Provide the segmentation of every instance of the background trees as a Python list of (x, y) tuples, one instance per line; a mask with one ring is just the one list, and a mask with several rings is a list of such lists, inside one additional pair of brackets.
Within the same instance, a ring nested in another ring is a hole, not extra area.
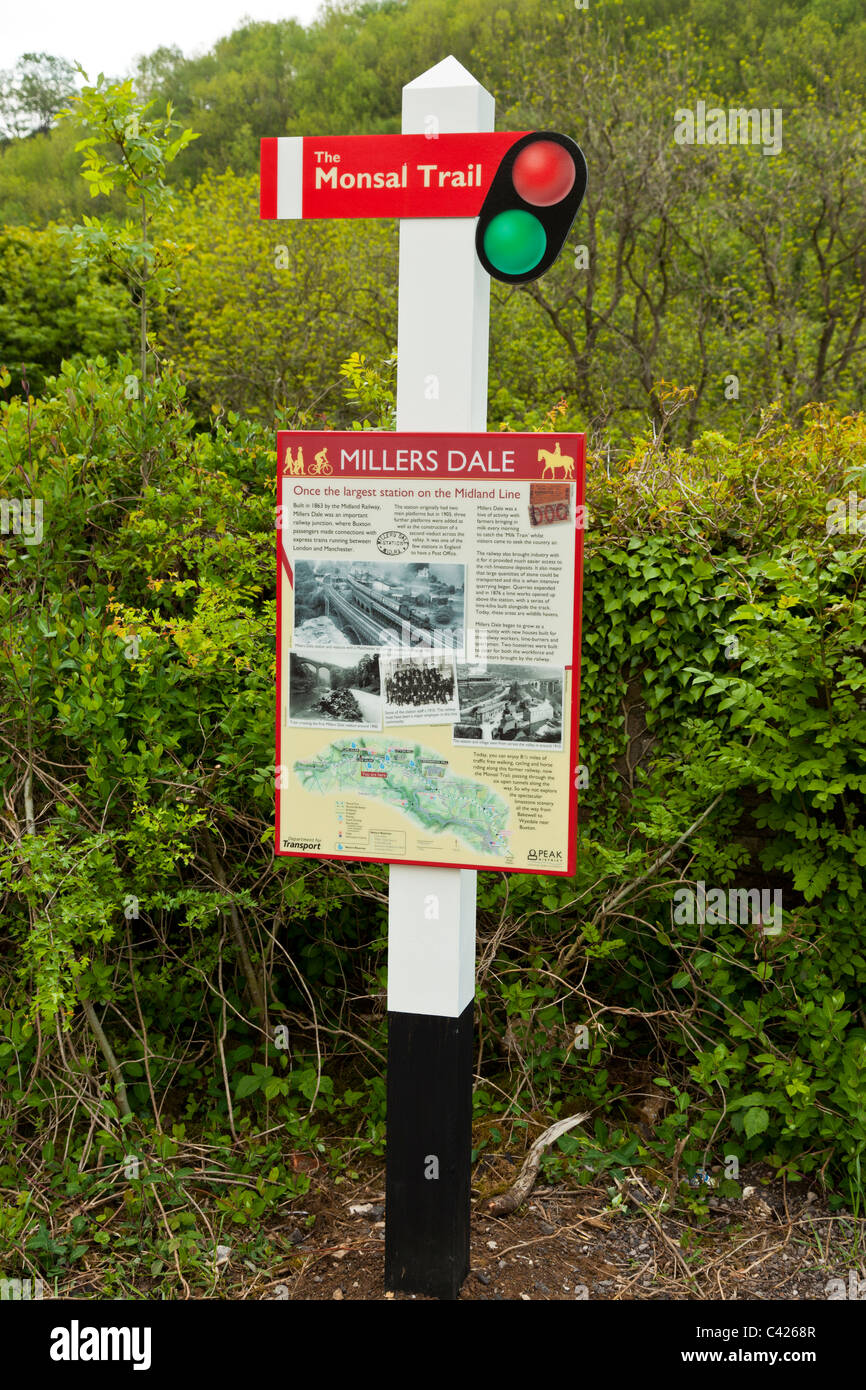
[(45, 133), (50, 129), (56, 115), (67, 103), (75, 91), (75, 68), (64, 59), (45, 53), (29, 53), (23, 55), (13, 69), (0, 73), (0, 133), (4, 139), (22, 138), (37, 132)]
[(107, 269), (76, 264), (75, 252), (60, 228), (52, 224), (43, 229), (13, 226), (0, 229), (0, 361), (8, 366), (11, 379), (4, 393), (41, 392), (47, 375), (58, 373), (63, 359), (78, 354), (89, 357), (105, 354), (113, 360), (128, 344), (132, 329), (132, 311), (124, 284)]
[[(396, 229), (389, 225), (263, 224), (257, 219), (258, 138), (263, 134), (398, 130), (401, 83), (451, 50), (497, 94), (497, 120), (503, 128), (563, 128), (581, 140), (591, 175), (570, 253), (541, 283), (518, 290), (493, 287), (490, 421), (516, 427), (538, 423), (538, 399), (568, 401), (567, 424), (603, 431), (610, 448), (621, 449), (649, 417), (660, 429), (664, 415), (658, 382), (689, 384), (693, 394), (666, 429), (682, 440), (709, 426), (732, 438), (771, 401), (779, 401), (790, 417), (808, 400), (834, 400), (848, 409), (863, 405), (862, 372), (866, 264), (862, 76), (866, 54), (866, 23), (855, 5), (798, 0), (782, 13), (763, 0), (742, 16), (710, 0), (642, 0), (628, 7), (604, 0), (584, 11), (539, 0), (467, 0), (457, 8), (443, 0), (415, 0), (332, 9), (307, 30), (292, 22), (245, 25), (198, 59), (164, 48), (141, 61), (133, 85), (158, 114), (170, 100), (179, 120), (199, 133), (164, 172), (179, 194), (161, 233), (191, 247), (178, 294), (153, 327), (186, 379), (200, 419), (220, 404), (271, 419), (324, 414), (345, 422), (345, 401), (331, 362), (360, 350), (371, 364), (386, 360), (395, 340)], [(81, 187), (64, 128), (8, 142), (0, 157), (0, 221), (81, 220)], [(780, 109), (784, 143), (775, 157), (750, 146), (682, 146), (673, 142), (674, 114), (701, 99), (711, 106)]]

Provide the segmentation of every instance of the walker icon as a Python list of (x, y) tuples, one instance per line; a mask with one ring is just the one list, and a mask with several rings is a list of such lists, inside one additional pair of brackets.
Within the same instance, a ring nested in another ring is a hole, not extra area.
[(327, 455), (327, 447), (323, 447), (315, 456), (313, 464), (307, 470), (304, 465), (303, 456), (303, 447), (299, 444), (296, 458), (293, 458), (291, 449), (287, 448), (285, 463), (286, 474), (290, 476), (331, 476), (333, 471)]

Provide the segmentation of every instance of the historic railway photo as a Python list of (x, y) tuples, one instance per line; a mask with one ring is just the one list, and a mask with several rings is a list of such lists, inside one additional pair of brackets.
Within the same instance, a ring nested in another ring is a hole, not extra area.
[(294, 570), (294, 645), (325, 647), (372, 646), (401, 649), (444, 648), (461, 654), (464, 643), (465, 603), (465, 566), (456, 563), (297, 560)]
[(379, 730), (382, 726), (382, 706), (379, 656), (377, 652), (310, 650), (291, 651), (289, 658), (289, 723), (297, 727), (326, 727), (333, 725), (349, 729)]
[(459, 720), (454, 729), (454, 742), (537, 744), (561, 749), (564, 672), (562, 667), (517, 663), (489, 663), (482, 665), (457, 662)]
[(385, 726), (408, 724), (453, 724), (459, 716), (454, 658), (452, 653), (441, 651), (395, 655), (383, 654), (382, 675)]

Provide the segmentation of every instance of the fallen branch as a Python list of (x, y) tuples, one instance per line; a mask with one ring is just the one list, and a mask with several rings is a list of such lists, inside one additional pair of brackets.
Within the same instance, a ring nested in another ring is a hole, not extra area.
[(102, 1051), (112, 1077), (115, 1083), (117, 1104), (121, 1114), (126, 1117), (131, 1117), (133, 1113), (129, 1104), (121, 1068), (99, 1020), (96, 1015), (93, 1005), (89, 1000), (81, 1000), (82, 1007), (91, 1029)]
[(484, 1209), (489, 1215), (506, 1215), (515, 1211), (528, 1197), (536, 1180), (543, 1151), (565, 1133), (590, 1117), (590, 1112), (582, 1112), (558, 1121), (542, 1133), (532, 1146), (524, 1162), (516, 1181), (508, 1191), (488, 1200)]

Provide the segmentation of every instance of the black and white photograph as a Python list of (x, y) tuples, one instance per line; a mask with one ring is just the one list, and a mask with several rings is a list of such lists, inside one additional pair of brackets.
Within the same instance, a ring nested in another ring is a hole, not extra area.
[(453, 724), (458, 717), (457, 684), (453, 654), (431, 652), (417, 655), (384, 656), (381, 663), (384, 704), (384, 723), (386, 727), (409, 724)]
[(455, 743), (543, 745), (547, 748), (561, 750), (564, 671), (561, 667), (520, 663), (487, 663), (482, 665), (458, 662), (456, 666), (458, 691), (459, 714), (453, 737)]
[(463, 654), (465, 611), (465, 565), (434, 562), (378, 562), (298, 559), (294, 567), (294, 646), (341, 647), (359, 646), (414, 650), (443, 649)]
[(312, 649), (294, 649), (289, 656), (289, 724), (296, 727), (325, 728), (333, 725), (348, 729), (379, 730), (382, 726), (382, 705), (379, 654), (374, 651)]

